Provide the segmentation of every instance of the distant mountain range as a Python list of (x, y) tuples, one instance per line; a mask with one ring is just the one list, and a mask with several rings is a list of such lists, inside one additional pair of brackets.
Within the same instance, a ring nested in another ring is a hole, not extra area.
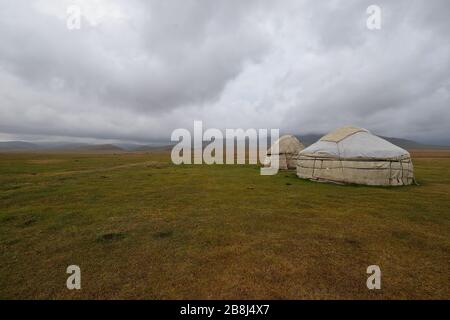
[[(60, 142), (43, 142), (35, 143), (23, 141), (7, 141), (5, 142), (0, 142), (0, 152), (28, 152), (49, 151), (72, 152), (87, 152), (104, 153), (127, 152), (142, 152), (158, 150), (170, 150), (172, 145), (170, 142), (147, 145), (143, 144), (124, 143), (108, 144), (94, 144), (82, 143)], [(441, 146), (424, 144), (410, 140), (391, 137), (382, 137), (392, 143), (405, 149), (449, 149), (450, 146)], [(298, 136), (297, 137), (306, 147), (319, 140), (324, 135), (314, 134)]]
[(161, 146), (148, 145), (132, 144), (123, 143), (115, 144), (98, 144), (76, 143), (53, 142), (35, 143), (20, 141), (9, 141), (5, 142), (0, 142), (0, 152), (16, 152), (49, 151), (74, 152), (96, 152), (103, 153), (123, 152), (155, 150), (156, 149), (161, 148)]
[[(402, 148), (407, 149), (449, 149), (450, 146), (442, 146), (436, 145), (424, 144), (414, 141), (400, 138), (379, 136), (382, 138)], [(303, 136), (295, 135), (305, 146), (309, 146), (319, 140), (323, 135), (315, 134), (308, 135), (301, 135)]]

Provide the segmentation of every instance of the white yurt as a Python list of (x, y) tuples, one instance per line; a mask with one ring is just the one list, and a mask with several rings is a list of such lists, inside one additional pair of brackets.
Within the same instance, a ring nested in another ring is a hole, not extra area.
[(407, 151), (381, 138), (371, 134), (368, 130), (356, 127), (349, 126), (340, 128), (324, 136), (317, 142), (311, 145), (300, 152), (297, 163), (297, 175), (301, 178), (319, 181), (341, 183), (387, 186), (411, 185), (414, 181), (413, 166), (410, 155)]
[(279, 169), (285, 170), (290, 169), (296, 169), (298, 153), (305, 148), (303, 144), (293, 135), (283, 135), (267, 150), (267, 154), (262, 164), (267, 167), (271, 166), (274, 157), (277, 157), (279, 162)]

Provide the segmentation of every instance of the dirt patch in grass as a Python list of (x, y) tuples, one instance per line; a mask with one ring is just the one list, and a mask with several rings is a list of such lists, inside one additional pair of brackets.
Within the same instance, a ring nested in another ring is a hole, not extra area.
[(356, 248), (360, 248), (362, 245), (360, 241), (353, 239), (346, 239), (348, 238), (344, 239), (344, 242), (350, 246)]
[[(37, 216), (33, 215), (27, 215), (18, 220), (20, 221), (16, 227), (23, 228), (29, 227), (37, 223), (39, 219), (38, 218)], [(16, 220), (18, 219), (13, 219)]]
[(27, 227), (32, 225), (36, 223), (37, 221), (37, 219), (33, 218), (29, 218), (31, 219), (28, 219), (19, 226), (23, 227)]
[(97, 237), (96, 241), (102, 243), (109, 243), (120, 240), (124, 239), (126, 237), (125, 233), (105, 233), (107, 234), (103, 234)]
[(17, 220), (17, 217), (12, 215), (8, 215), (10, 216), (5, 216), (1, 218), (0, 217), (0, 222), (5, 223), (11, 222)]
[(392, 234), (393, 237), (397, 239), (402, 240), (409, 239), (411, 236), (409, 232), (401, 231), (393, 231)]
[(169, 167), (169, 164), (165, 163), (154, 163), (150, 164), (146, 166), (147, 168), (162, 169)]
[(169, 230), (167, 231), (162, 231), (158, 232), (153, 235), (153, 238), (160, 239), (171, 237), (173, 235), (173, 231)]
[(12, 239), (5, 241), (5, 245), (10, 246), (12, 246), (19, 243), (20, 241), (20, 239)]

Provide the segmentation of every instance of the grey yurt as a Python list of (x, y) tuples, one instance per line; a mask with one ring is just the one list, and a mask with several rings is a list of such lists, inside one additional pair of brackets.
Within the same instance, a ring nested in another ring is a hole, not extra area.
[(268, 149), (267, 154), (263, 162), (263, 165), (269, 167), (276, 156), (279, 162), (279, 169), (285, 170), (290, 169), (296, 169), (297, 157), (300, 151), (304, 149), (304, 145), (293, 135), (283, 135)]
[(342, 183), (384, 186), (393, 186), (410, 185), (414, 182), (413, 166), (410, 155), (407, 151), (379, 137), (372, 134), (366, 129), (350, 126), (340, 128), (324, 136), (317, 142), (302, 150), (299, 154), (297, 165), (297, 177), (318, 181)]

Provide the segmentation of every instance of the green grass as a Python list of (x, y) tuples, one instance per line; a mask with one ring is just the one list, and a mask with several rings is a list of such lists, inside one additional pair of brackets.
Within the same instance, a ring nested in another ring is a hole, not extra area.
[[(260, 176), (258, 167), (249, 165), (173, 166), (167, 153), (146, 154), (89, 155), (83, 154), (0, 154), (0, 298), (77, 299), (142, 299), (305, 299), (354, 299), (398, 299), (450, 298), (449, 277), (450, 245), (450, 157), (431, 158), (421, 157), (414, 161), (419, 186), (392, 188), (332, 185), (300, 180), (291, 172), (282, 172), (276, 176)], [(373, 264), (380, 265), (382, 272), (382, 290), (370, 291), (366, 288), (366, 267)], [(72, 264), (80, 265), (82, 274), (82, 290), (69, 291), (66, 287), (66, 267)]]

